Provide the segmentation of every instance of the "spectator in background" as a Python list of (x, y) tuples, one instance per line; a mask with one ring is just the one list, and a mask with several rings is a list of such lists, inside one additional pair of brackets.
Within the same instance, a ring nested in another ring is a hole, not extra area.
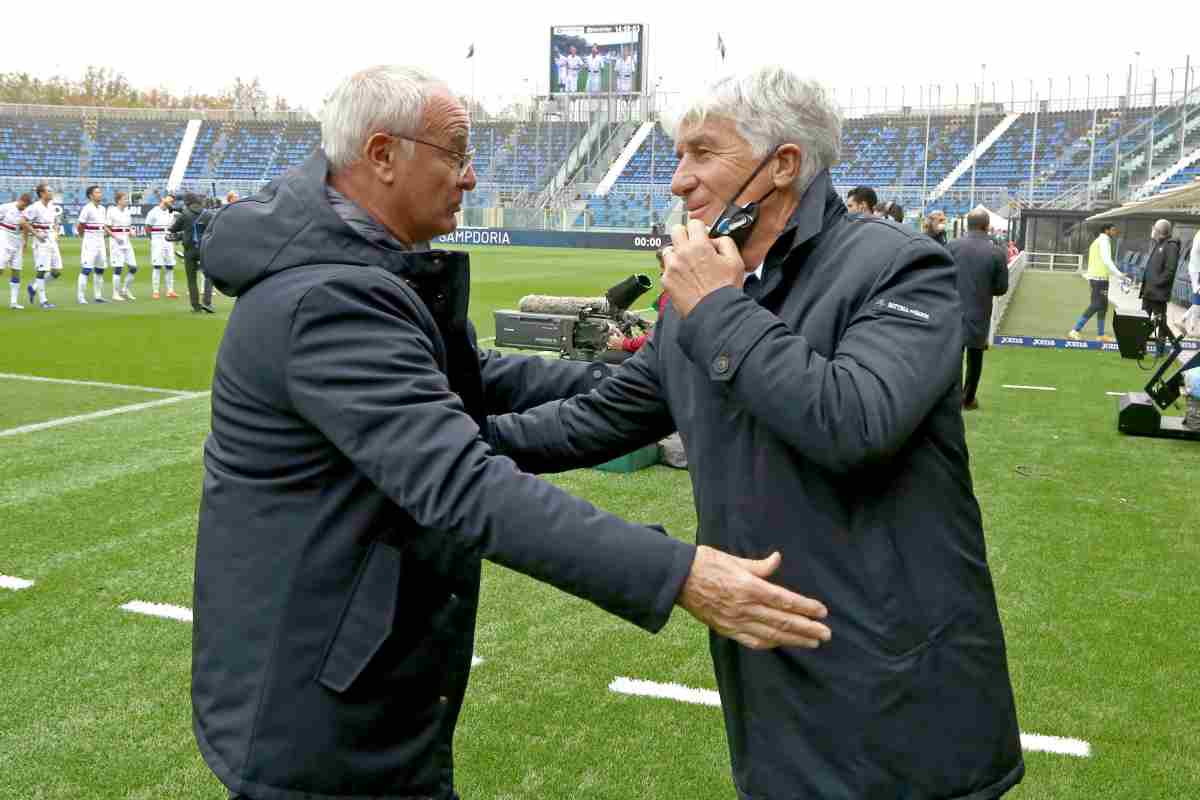
[(1088, 265), (1086, 276), (1090, 286), (1091, 298), (1090, 303), (1075, 325), (1068, 333), (1068, 339), (1081, 340), (1080, 332), (1092, 315), (1097, 315), (1097, 325), (1098, 339), (1103, 342), (1113, 342), (1112, 337), (1105, 336), (1105, 315), (1107, 310), (1110, 277), (1115, 277), (1119, 282), (1124, 277), (1117, 268), (1113, 259), (1113, 241), (1120, 232), (1115, 224), (1108, 223), (1103, 225), (1099, 234), (1089, 248)]
[(903, 224), (904, 220), (904, 210), (902, 206), (892, 201), (887, 201), (876, 207), (876, 212), (879, 217), (892, 220), (899, 224)]
[(1152, 316), (1166, 316), (1166, 307), (1171, 296), (1181, 249), (1180, 240), (1171, 237), (1172, 229), (1171, 222), (1161, 218), (1153, 226), (1151, 236), (1152, 246), (1142, 285), (1141, 296), (1144, 310)]
[(865, 186), (860, 186), (851, 190), (847, 196), (846, 203), (847, 210), (853, 214), (859, 214), (870, 215), (874, 214), (876, 205), (878, 201), (877, 194), (873, 188)]
[(1013, 240), (1009, 239), (1007, 243), (1007, 261), (1010, 263), (1018, 256), (1020, 252)]
[(945, 213), (939, 210), (936, 210), (929, 213), (924, 221), (922, 229), (924, 233), (935, 241), (944, 246), (947, 244), (947, 237), (946, 232), (947, 219)]
[(1008, 290), (1008, 273), (1004, 251), (988, 237), (989, 214), (985, 208), (978, 207), (967, 216), (967, 235), (950, 243), (948, 248), (955, 261), (957, 269), (957, 284), (963, 315), (963, 344), (966, 360), (966, 372), (963, 383), (962, 405), (964, 410), (975, 410), (979, 407), (976, 396), (982, 372), (984, 351), (988, 348), (993, 301), (993, 297), (1004, 295)]
[(234, 190), (230, 190), (227, 194), (225, 198), (225, 204), (228, 205), (237, 202), (240, 198), (238, 193)]
[(1191, 306), (1183, 318), (1182, 323), (1185, 335), (1200, 337), (1200, 231), (1198, 231), (1192, 241), (1189, 262), (1189, 275), (1192, 293), (1190, 302)]
[[(624, 336), (620, 331), (616, 331), (610, 337), (608, 343), (609, 349), (620, 352), (635, 353), (644, 345), (650, 335), (646, 333), (636, 336)], [(664, 290), (655, 301), (654, 307), (660, 319), (664, 313), (668, 296)], [(660, 279), (664, 268), (664, 261), (663, 256), (664, 248), (660, 248), (654, 252), (659, 265)]]
[(196, 238), (195, 224), (205, 210), (205, 199), (198, 194), (190, 193), (184, 196), (184, 208), (176, 216), (169, 231), (178, 236), (184, 248), (185, 267), (188, 285), (190, 303), (193, 312), (215, 313), (212, 304), (212, 281), (205, 280), (202, 298), (199, 284), (200, 262), (200, 243)]

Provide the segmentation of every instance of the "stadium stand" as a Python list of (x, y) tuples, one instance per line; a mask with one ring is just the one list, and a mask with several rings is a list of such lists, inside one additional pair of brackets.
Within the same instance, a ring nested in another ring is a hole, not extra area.
[[(665, 191), (678, 164), (673, 142), (661, 125), (656, 124), (651, 134), (645, 138), (606, 195), (587, 199), (587, 225), (601, 227), (646, 227), (650, 219), (662, 221), (673, 200)], [(577, 224), (583, 223), (584, 219), (577, 219)]]
[(183, 137), (186, 121), (166, 122), (100, 118), (97, 123), (96, 134), (90, 157), (89, 174), (139, 180), (161, 180), (170, 172)]
[(210, 160), (220, 126), (206, 120), (202, 125), (197, 138), (185, 172), (185, 180), (194, 180), (206, 177), (210, 174)]
[(82, 127), (80, 118), (62, 118), (0, 117), (0, 174), (18, 176), (79, 176), (82, 139)]
[[(976, 202), (1049, 204), (1068, 208), (1091, 176), (1093, 197), (1125, 196), (1145, 185), (1145, 192), (1168, 191), (1200, 177), (1200, 156), (1170, 175), (1163, 174), (1178, 161), (1179, 110), (1145, 107), (1122, 110), (1110, 108), (1024, 113), (1012, 120), (994, 112), (979, 117), (979, 141), (994, 129), (998, 137), (981, 155), (975, 169)], [(471, 132), (478, 186), (463, 205), (478, 209), (514, 206), (533, 207), (552, 198), (575, 226), (646, 229), (653, 220), (663, 221), (673, 203), (668, 187), (677, 163), (667, 131), (656, 124), (603, 196), (590, 194), (613, 157), (609, 144), (593, 147), (573, 176), (544, 192), (590, 129), (587, 121), (477, 121)], [(83, 202), (78, 182), (93, 181), (110, 190), (131, 188), (153, 203), (165, 188), (187, 128), (189, 114), (140, 110), (36, 108), (0, 107), (0, 178), (60, 178), (66, 204)], [(897, 200), (917, 214), (927, 202), (953, 216), (964, 215), (971, 203), (972, 170), (964, 167), (975, 143), (974, 116), (960, 109), (955, 113), (895, 113), (853, 117), (844, 120), (841, 161), (831, 169), (835, 186), (843, 191), (860, 184), (876, 186), (882, 199)], [(319, 123), (302, 115), (263, 114), (254, 118), (235, 112), (208, 112), (202, 121), (182, 177), (184, 189), (221, 193), (233, 188), (245, 195), (307, 157), (320, 143)], [(1185, 154), (1200, 149), (1200, 125), (1192, 122), (1184, 142)], [(610, 122), (618, 149), (621, 136), (633, 136), (637, 124)], [(1120, 143), (1121, 174), (1113, 170), (1118, 139)], [(1154, 162), (1147, 164), (1148, 142), (1154, 142)], [(951, 186), (938, 186), (953, 174), (957, 176)], [(1148, 182), (1157, 169), (1161, 182)]]

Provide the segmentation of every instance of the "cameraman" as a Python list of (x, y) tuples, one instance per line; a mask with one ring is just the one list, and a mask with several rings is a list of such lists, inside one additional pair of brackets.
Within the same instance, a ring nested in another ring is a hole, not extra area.
[(184, 246), (184, 256), (190, 302), (194, 313), (203, 312), (211, 314), (215, 313), (212, 307), (212, 282), (205, 280), (203, 302), (201, 302), (197, 279), (197, 273), (200, 268), (200, 244), (197, 234), (197, 223), (201, 223), (201, 216), (206, 213), (204, 199), (197, 194), (189, 193), (184, 196), (184, 207), (176, 217), (169, 231), (177, 236)]

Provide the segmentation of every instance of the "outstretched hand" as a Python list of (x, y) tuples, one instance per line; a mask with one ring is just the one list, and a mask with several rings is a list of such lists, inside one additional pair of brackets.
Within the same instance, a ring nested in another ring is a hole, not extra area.
[(699, 546), (689, 575), (676, 602), (700, 621), (718, 633), (753, 649), (769, 649), (781, 646), (815, 648), (832, 637), (830, 629), (819, 621), (827, 616), (827, 608), (818, 601), (789, 591), (766, 580), (782, 563), (778, 552), (763, 560), (741, 559), (706, 546)]

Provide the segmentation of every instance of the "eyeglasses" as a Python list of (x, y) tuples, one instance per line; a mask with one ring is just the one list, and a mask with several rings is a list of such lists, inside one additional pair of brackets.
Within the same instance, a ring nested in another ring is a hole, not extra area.
[(425, 145), (449, 154), (455, 157), (458, 161), (458, 174), (460, 178), (464, 177), (472, 165), (476, 150), (474, 147), (469, 147), (464, 153), (444, 147), (427, 141), (406, 136), (396, 136), (395, 138), (401, 139)]

